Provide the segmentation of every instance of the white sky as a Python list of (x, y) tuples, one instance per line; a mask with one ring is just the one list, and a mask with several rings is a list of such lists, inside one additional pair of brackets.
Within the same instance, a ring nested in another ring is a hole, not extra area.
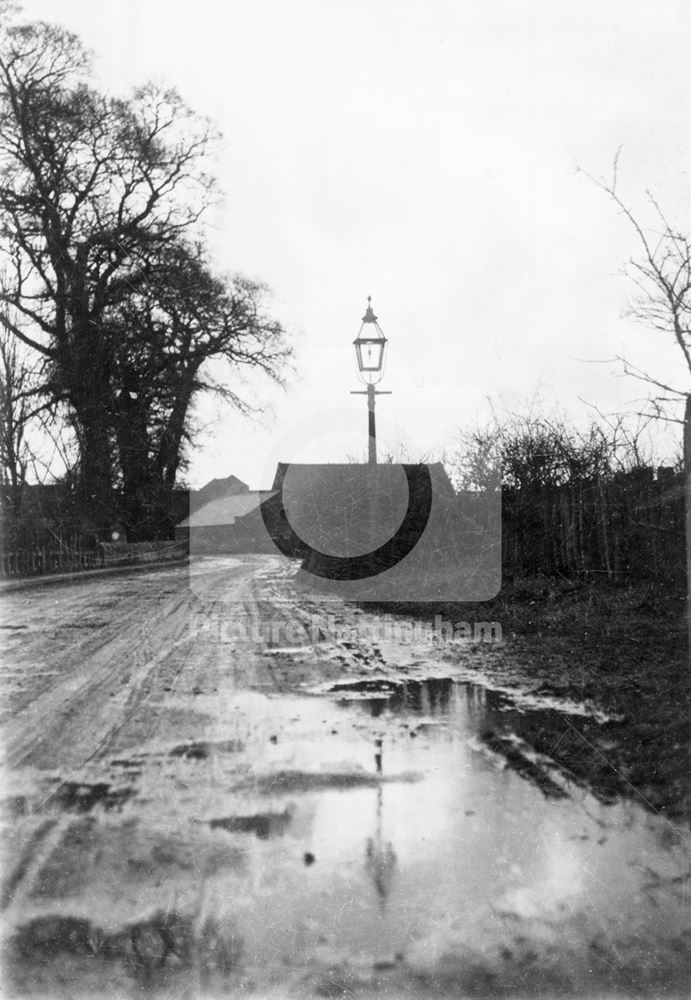
[[(212, 226), (219, 266), (266, 281), (273, 289), (273, 311), (291, 332), (300, 376), (285, 393), (262, 387), (274, 417), (258, 426), (207, 402), (200, 414), (211, 426), (194, 455), (189, 478), (193, 486), (232, 472), (254, 487), (269, 485), (276, 438), (295, 427), (302, 451), (288, 441), (278, 447), (277, 457), (328, 460), (366, 451), (365, 399), (348, 395), (357, 385), (352, 344), (369, 294), (389, 343), (388, 365), (377, 412), (382, 451), (407, 436), (412, 450), (440, 450), (453, 427), (484, 419), (486, 395), (508, 410), (521, 408), (537, 392), (547, 412), (558, 407), (580, 422), (592, 415), (579, 396), (607, 412), (633, 409), (647, 391), (607, 361), (620, 353), (661, 379), (687, 385), (674, 345), (623, 317), (631, 286), (616, 273), (637, 245), (606, 196), (575, 170), (577, 163), (594, 174), (608, 173), (619, 145), (621, 193), (644, 218), (648, 186), (680, 229), (691, 229), (689, 8), (686, 0), (582, 0), (577, 4), (505, 0), (229, 0), (24, 0), (25, 16), (59, 21), (77, 32), (96, 54), (96, 73), (108, 87), (123, 91), (152, 77), (174, 84), (193, 109), (214, 119), (225, 136), (218, 172), (226, 198)], [(309, 440), (311, 432), (340, 422), (344, 431)], [(354, 406), (352, 413), (330, 417), (325, 411)]]

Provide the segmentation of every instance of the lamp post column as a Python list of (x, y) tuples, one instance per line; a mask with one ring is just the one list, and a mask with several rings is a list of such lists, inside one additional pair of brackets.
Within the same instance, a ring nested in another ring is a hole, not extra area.
[(368, 463), (371, 465), (376, 465), (377, 458), (376, 453), (376, 437), (375, 414), (375, 389), (374, 385), (367, 385), (367, 392), (368, 418)]

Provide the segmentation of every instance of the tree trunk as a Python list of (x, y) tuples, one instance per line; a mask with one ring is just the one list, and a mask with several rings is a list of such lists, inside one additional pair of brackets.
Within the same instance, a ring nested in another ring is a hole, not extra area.
[(176, 390), (174, 403), (160, 438), (155, 465), (155, 475), (159, 490), (158, 503), (155, 519), (157, 538), (174, 538), (174, 526), (170, 512), (174, 487), (181, 459), (181, 452), (188, 412), (193, 393), (193, 384), (197, 368), (187, 371)]
[(110, 433), (108, 417), (106, 412), (107, 396), (101, 396), (90, 386), (84, 394), (72, 392), (71, 397), (74, 414), (74, 422), (78, 437), (80, 454), (78, 484), (78, 489), (82, 511), (91, 521), (93, 527), (100, 531), (109, 528), (118, 517), (117, 505), (114, 501)]
[(82, 511), (91, 522), (91, 526), (100, 532), (109, 529), (119, 517), (118, 505), (113, 494), (112, 431), (112, 396), (108, 350), (98, 329), (81, 310), (73, 310), (71, 338), (64, 338), (56, 357), (56, 379), (64, 390), (73, 411), (72, 421), (79, 442), (79, 465), (78, 490)]
[(153, 503), (153, 493), (146, 410), (143, 406), (136, 380), (132, 379), (133, 391), (127, 384), (116, 400), (116, 436), (118, 448), (118, 459), (122, 480), (122, 511), (128, 542), (148, 541), (152, 536), (150, 522)]
[(684, 426), (684, 465), (685, 499), (686, 554), (687, 586), (687, 617), (688, 643), (687, 654), (691, 660), (691, 393), (686, 399)]

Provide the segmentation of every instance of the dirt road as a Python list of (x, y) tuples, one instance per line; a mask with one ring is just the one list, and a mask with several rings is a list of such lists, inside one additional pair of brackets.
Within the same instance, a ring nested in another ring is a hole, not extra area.
[(238, 991), (257, 996), (622, 995), (685, 995), (690, 973), (688, 830), (558, 764), (556, 748), (565, 739), (586, 741), (593, 754), (606, 762), (612, 722), (588, 706), (559, 702), (511, 681), (511, 664), (501, 646), (460, 642), (419, 629), (395, 627), (375, 615), (336, 602), (326, 606), (296, 588), (293, 566), (260, 556), (203, 560), (194, 565), (18, 591), (2, 596), (4, 711), (4, 963), (6, 996), (123, 997), (216, 997)]

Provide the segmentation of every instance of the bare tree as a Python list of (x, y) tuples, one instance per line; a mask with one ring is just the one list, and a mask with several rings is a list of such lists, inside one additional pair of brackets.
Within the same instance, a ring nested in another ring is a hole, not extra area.
[(17, 340), (0, 327), (0, 482), (2, 486), (2, 501), (15, 516), (19, 515), (28, 471), (32, 457), (27, 438), (27, 432), (30, 422), (38, 416), (34, 396), (37, 380), (36, 367), (31, 365)]
[(592, 484), (620, 473), (627, 473), (638, 468), (651, 468), (653, 459), (643, 438), (645, 424), (640, 418), (633, 420), (620, 416), (613, 418), (598, 412), (600, 421), (592, 421), (583, 430), (571, 425), (562, 417), (528, 413), (515, 413), (502, 417), (496, 413), (484, 424), (459, 430), (457, 449), (448, 458), (453, 479), (460, 488), (473, 490), (493, 488), (500, 482), (503, 486), (524, 491), (538, 492), (570, 484)]
[(645, 226), (619, 193), (618, 176), (619, 152), (614, 160), (611, 178), (596, 178), (582, 170), (612, 201), (638, 238), (640, 253), (625, 263), (624, 272), (636, 290), (629, 312), (631, 316), (648, 327), (663, 334), (677, 345), (682, 364), (678, 385), (670, 385), (624, 357), (620, 357), (625, 372), (653, 387), (652, 416), (671, 420), (678, 420), (669, 411), (669, 405), (685, 400), (691, 390), (691, 234), (685, 233), (671, 223), (651, 192), (647, 190), (646, 195), (656, 222)]
[(648, 200), (654, 211), (657, 224), (645, 227), (618, 193), (618, 167), (619, 153), (616, 153), (611, 180), (591, 178), (611, 199), (632, 228), (638, 238), (640, 254), (628, 262), (625, 272), (638, 291), (631, 311), (633, 316), (651, 328), (671, 337), (677, 346), (682, 365), (679, 385), (670, 385), (622, 358), (626, 372), (654, 387), (655, 395), (651, 401), (654, 415), (666, 419), (677, 419), (669, 416), (669, 404), (685, 401), (684, 425), (684, 456), (686, 491), (686, 527), (688, 595), (688, 644), (691, 657), (691, 235), (671, 224), (653, 195), (647, 191)]
[[(215, 183), (205, 168), (216, 136), (209, 124), (192, 113), (174, 91), (149, 85), (138, 88), (128, 101), (105, 96), (91, 85), (89, 59), (78, 38), (59, 27), (40, 24), (9, 24), (0, 37), (0, 247), (12, 280), (0, 296), (24, 321), (16, 324), (0, 312), (5, 327), (43, 359), (43, 387), (54, 406), (67, 406), (79, 448), (81, 496), (98, 520), (113, 519), (113, 487), (140, 477), (145, 482), (158, 461), (158, 483), (170, 489), (187, 429), (186, 418), (193, 393), (211, 386), (201, 367), (210, 358), (222, 357), (236, 369), (249, 367), (277, 377), (287, 354), (280, 327), (261, 311), (261, 287), (247, 282), (221, 288), (199, 255), (190, 250), (202, 239), (201, 216), (215, 196)], [(229, 386), (214, 386), (236, 406), (243, 401)]]
[(211, 137), (209, 126), (196, 120), (175, 93), (144, 86), (129, 102), (108, 98), (88, 85), (89, 60), (77, 38), (61, 29), (40, 23), (12, 27), (5, 33), (0, 58), (0, 207), (3, 213), (0, 237), (12, 275), (11, 290), (3, 296), (34, 329), (11, 325), (11, 332), (48, 361), (52, 376), (47, 385), (54, 398), (69, 401), (80, 445), (84, 493), (102, 503), (112, 487), (112, 445), (107, 428), (113, 399), (110, 383), (112, 344), (103, 320), (105, 309), (129, 289), (145, 281), (152, 254), (196, 222), (210, 196), (212, 185), (200, 164)]

